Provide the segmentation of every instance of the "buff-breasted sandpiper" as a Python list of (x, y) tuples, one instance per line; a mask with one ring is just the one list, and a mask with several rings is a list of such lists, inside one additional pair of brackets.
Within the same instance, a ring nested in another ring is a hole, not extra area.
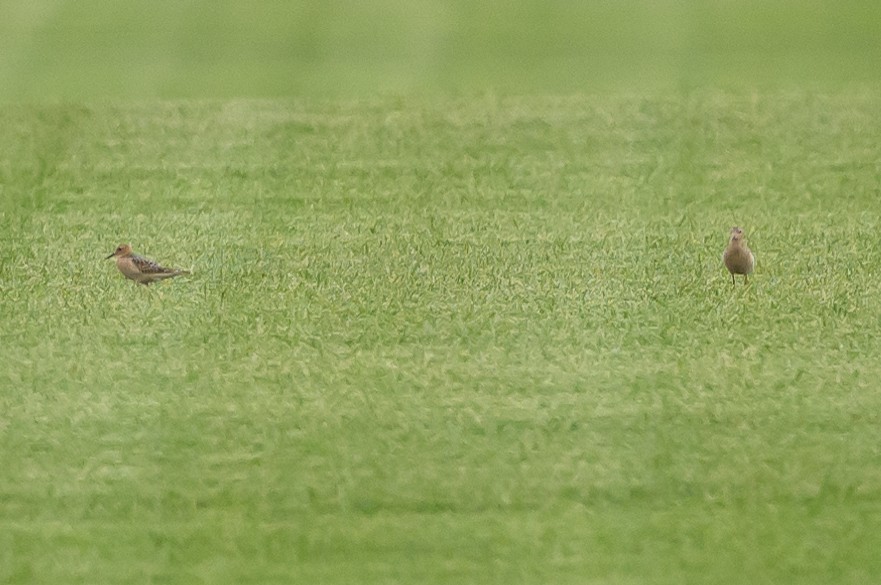
[(165, 268), (152, 260), (133, 253), (132, 247), (128, 244), (120, 244), (107, 259), (116, 257), (116, 265), (120, 272), (126, 277), (144, 285), (148, 285), (157, 281), (189, 273), (185, 270)]
[(755, 265), (755, 257), (748, 247), (744, 235), (744, 231), (739, 227), (736, 226), (731, 229), (729, 242), (723, 253), (722, 258), (725, 265), (731, 274), (732, 278), (732, 283), (736, 285), (735, 274), (742, 274), (744, 277), (744, 283), (748, 284), (748, 275), (753, 272)]

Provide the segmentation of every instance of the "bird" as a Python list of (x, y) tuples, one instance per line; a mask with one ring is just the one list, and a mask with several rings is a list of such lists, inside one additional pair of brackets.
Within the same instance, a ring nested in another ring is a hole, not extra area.
[(138, 255), (134, 253), (130, 244), (120, 244), (113, 253), (106, 257), (106, 259), (115, 258), (117, 267), (124, 276), (146, 286), (157, 281), (189, 273), (185, 270), (165, 268), (152, 260)]
[(732, 284), (736, 284), (735, 278), (735, 274), (742, 274), (744, 277), (744, 283), (748, 284), (748, 275), (753, 272), (755, 265), (755, 259), (754, 255), (747, 246), (744, 236), (744, 230), (736, 226), (731, 228), (729, 242), (722, 255), (722, 260), (732, 276)]

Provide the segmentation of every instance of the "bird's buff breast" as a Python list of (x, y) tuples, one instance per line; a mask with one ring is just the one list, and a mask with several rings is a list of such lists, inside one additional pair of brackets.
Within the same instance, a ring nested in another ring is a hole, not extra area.
[(117, 258), (117, 266), (121, 273), (130, 279), (141, 282), (143, 275), (130, 258), (127, 257)]
[(727, 251), (724, 255), (724, 262), (731, 272), (742, 274), (747, 274), (752, 272), (754, 265), (754, 258), (751, 252), (742, 248), (734, 248)]

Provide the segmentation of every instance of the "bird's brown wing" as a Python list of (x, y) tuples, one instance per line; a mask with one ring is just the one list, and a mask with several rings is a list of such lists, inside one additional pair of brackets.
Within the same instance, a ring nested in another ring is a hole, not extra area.
[(131, 259), (133, 263), (141, 273), (148, 274), (160, 274), (176, 272), (175, 270), (166, 268), (147, 258), (135, 255), (132, 255)]

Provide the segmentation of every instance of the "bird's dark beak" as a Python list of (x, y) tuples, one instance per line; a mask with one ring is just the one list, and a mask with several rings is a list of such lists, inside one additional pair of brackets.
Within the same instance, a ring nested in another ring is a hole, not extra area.
[(112, 253), (104, 259), (109, 259), (113, 257), (114, 257), (115, 253), (116, 252)]

